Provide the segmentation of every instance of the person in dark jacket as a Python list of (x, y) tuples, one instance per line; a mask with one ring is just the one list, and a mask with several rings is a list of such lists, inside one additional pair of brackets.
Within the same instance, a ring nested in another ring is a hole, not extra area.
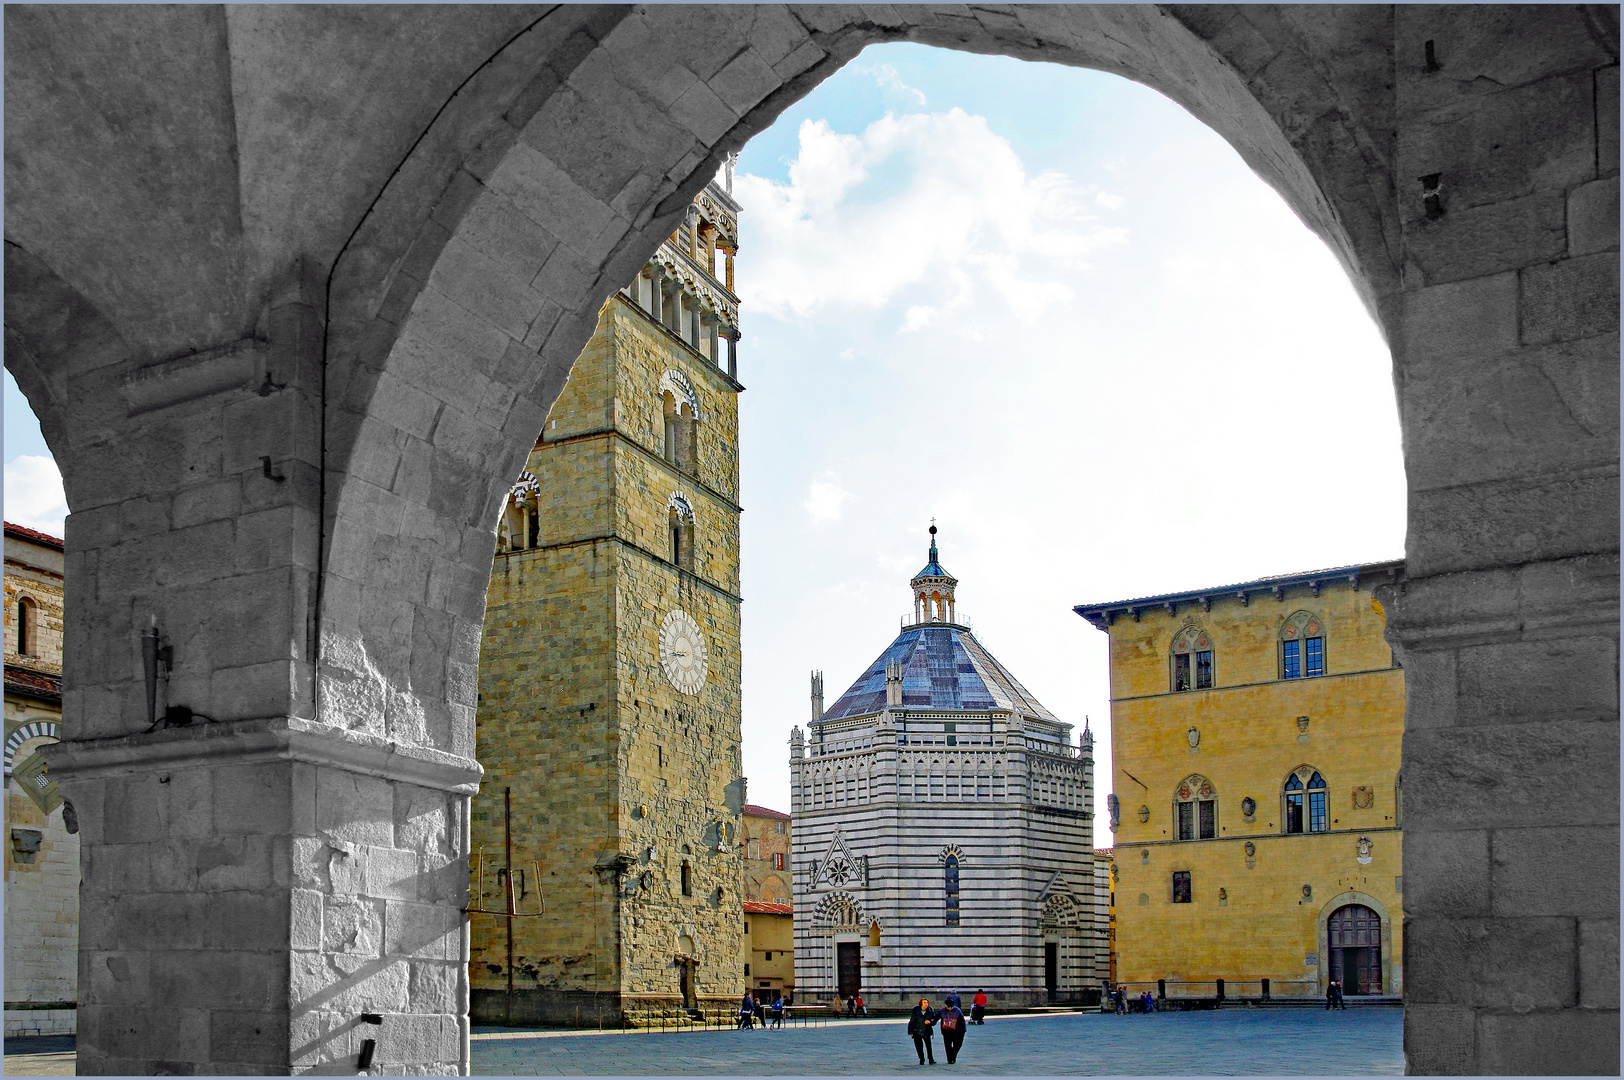
[(939, 1015), (930, 1005), (929, 1000), (922, 998), (917, 1006), (911, 1011), (908, 1023), (908, 1033), (912, 1037), (921, 1065), (925, 1064), (928, 1056), (930, 1064), (935, 1064), (933, 1049), (933, 1031)]
[(948, 1064), (954, 1065), (965, 1036), (967, 1020), (959, 1005), (955, 1003), (950, 1004), (939, 1012), (939, 1021), (944, 1041)]
[(753, 1030), (754, 1019), (757, 1006), (753, 995), (746, 990), (742, 998), (739, 1016), (739, 1030)]

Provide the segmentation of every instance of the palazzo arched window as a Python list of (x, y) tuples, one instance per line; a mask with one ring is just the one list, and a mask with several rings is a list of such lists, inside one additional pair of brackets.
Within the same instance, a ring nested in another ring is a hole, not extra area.
[(1171, 683), (1173, 692), (1208, 689), (1214, 687), (1214, 652), (1210, 636), (1198, 626), (1188, 626), (1174, 637), (1171, 652)]
[(1301, 766), (1288, 777), (1283, 790), (1283, 815), (1284, 833), (1322, 832), (1327, 830), (1327, 786), (1321, 774), (1310, 766)]
[(1178, 840), (1210, 839), (1217, 837), (1217, 803), (1215, 789), (1209, 780), (1199, 775), (1192, 775), (1184, 780), (1176, 791), (1175, 810), (1176, 835)]
[(959, 861), (957, 855), (950, 855), (945, 859), (944, 870), (945, 922), (949, 926), (960, 926), (960, 890)]
[(38, 648), (37, 635), (38, 604), (31, 597), (23, 596), (18, 599), (15, 612), (16, 630), (16, 654), (20, 656), (34, 656)]
[(693, 545), (694, 513), (691, 506), (681, 494), (673, 494), (668, 501), (669, 556), (672, 563), (684, 569), (693, 570)]
[(698, 400), (688, 379), (678, 371), (667, 371), (661, 378), (660, 385), (662, 408), (661, 456), (678, 471), (694, 473), (696, 429), (699, 418)]
[(1322, 620), (1308, 611), (1298, 611), (1286, 620), (1280, 632), (1280, 678), (1288, 679), (1326, 675), (1326, 645)]

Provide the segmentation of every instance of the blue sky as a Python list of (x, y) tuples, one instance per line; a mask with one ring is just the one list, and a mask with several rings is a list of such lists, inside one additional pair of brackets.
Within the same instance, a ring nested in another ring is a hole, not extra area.
[[(1097, 806), (1110, 788), (1107, 639), (1071, 612), (1071, 606), (1401, 555), (1405, 488), (1388, 353), (1335, 259), (1219, 137), (1157, 92), (1103, 73), (898, 44), (871, 47), (752, 141), (740, 157), (733, 192), (742, 205), (738, 284), (742, 296), (741, 401), (745, 765), (752, 801), (788, 810), (788, 729), (808, 720), (808, 671), (822, 669), (831, 703), (894, 638), (935, 517), (944, 566), (959, 578), (959, 611), (973, 619), (979, 639), (1059, 717), (1097, 734)], [(60, 481), (11, 375), (5, 376), (5, 516), (61, 535)], [(1100, 816), (1095, 843), (1111, 843)]]

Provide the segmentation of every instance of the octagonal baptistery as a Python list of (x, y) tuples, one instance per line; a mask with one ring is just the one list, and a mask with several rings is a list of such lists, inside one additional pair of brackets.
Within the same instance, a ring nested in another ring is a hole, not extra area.
[(831, 707), (823, 709), (822, 673), (812, 673), (812, 722), (791, 732), (796, 978), (802, 1000), (842, 1000), (860, 994), (868, 1007), (901, 1007), (956, 991), (965, 999), (984, 989), (994, 1007), (1058, 1002), (1095, 1003), (1107, 971), (1106, 927), (1094, 916), (1091, 831), (1093, 794), (1092, 736), (1085, 728), (1076, 747), (1070, 743), (1072, 726), (1057, 719), (979, 642), (955, 607), (956, 580), (940, 566), (933, 525), (929, 562), (912, 580), (913, 613), (895, 639)]

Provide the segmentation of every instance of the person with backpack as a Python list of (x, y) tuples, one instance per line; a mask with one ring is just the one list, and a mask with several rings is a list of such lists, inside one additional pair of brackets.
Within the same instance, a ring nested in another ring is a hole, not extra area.
[(785, 1003), (781, 994), (775, 996), (771, 1009), (772, 1025), (773, 1028), (782, 1028), (782, 1024), (784, 1016)]
[(932, 1039), (935, 1025), (939, 1018), (939, 1014), (931, 1008), (929, 1000), (922, 997), (910, 1014), (907, 1027), (908, 1033), (912, 1039), (921, 1065), (925, 1064), (928, 1056), (930, 1064), (935, 1064)]
[(984, 1025), (984, 1019), (988, 1003), (988, 998), (984, 990), (978, 990), (973, 999), (971, 1022), (980, 1025)]
[(957, 1003), (957, 995), (953, 995), (954, 1000), (938, 1013), (948, 1064), (954, 1065), (966, 1033), (966, 1017)]

